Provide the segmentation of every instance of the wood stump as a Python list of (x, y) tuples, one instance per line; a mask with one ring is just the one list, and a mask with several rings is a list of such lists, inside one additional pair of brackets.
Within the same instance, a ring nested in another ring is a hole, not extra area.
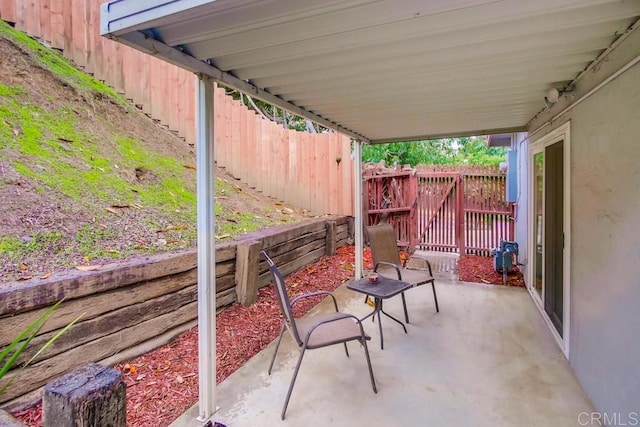
[(122, 374), (117, 370), (93, 363), (89, 363), (66, 374), (47, 384), (44, 390), (43, 407), (43, 427), (87, 427), (91, 426), (100, 427), (126, 427), (126, 388)]
[(23, 423), (16, 419), (9, 413), (1, 409), (0, 410), (0, 427), (22, 427), (26, 426)]

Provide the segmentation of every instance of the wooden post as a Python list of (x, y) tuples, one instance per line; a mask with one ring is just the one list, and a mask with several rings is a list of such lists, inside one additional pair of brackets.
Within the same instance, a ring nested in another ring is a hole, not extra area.
[(117, 370), (93, 363), (89, 363), (68, 373), (47, 384), (44, 390), (43, 407), (43, 427), (100, 426), (126, 427), (126, 387), (121, 373)]
[(465, 241), (465, 219), (464, 176), (463, 174), (459, 174), (457, 180), (458, 180), (457, 197), (457, 217), (458, 241), (459, 255), (462, 256), (466, 254)]
[(236, 255), (236, 287), (237, 301), (244, 306), (248, 306), (252, 304), (257, 300), (258, 280), (258, 273), (259, 253), (261, 246), (260, 241), (251, 241), (247, 242), (238, 243)]
[(326, 222), (326, 256), (332, 256), (336, 254), (337, 243), (336, 234), (336, 221), (331, 220)]
[(408, 193), (405, 201), (411, 209), (408, 216), (409, 224), (408, 229), (410, 250), (412, 254), (416, 250), (418, 242), (418, 232), (419, 234), (418, 225), (417, 203), (418, 191), (418, 179), (415, 168), (409, 177)]
[(21, 422), (13, 417), (11, 414), (1, 409), (0, 410), (0, 426), (3, 427), (24, 427), (25, 425)]

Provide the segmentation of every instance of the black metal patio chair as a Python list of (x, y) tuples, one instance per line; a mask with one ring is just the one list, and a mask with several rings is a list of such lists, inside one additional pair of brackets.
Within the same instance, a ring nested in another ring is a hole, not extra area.
[[(423, 284), (431, 283), (435, 304), (436, 312), (439, 312), (439, 308), (435, 285), (435, 280), (430, 262), (425, 258), (413, 255), (407, 260), (402, 261), (398, 249), (395, 232), (393, 225), (387, 222), (382, 222), (376, 225), (368, 226), (365, 229), (368, 237), (374, 265), (374, 271), (385, 276), (407, 282), (411, 284), (415, 287)], [(409, 320), (404, 291), (401, 295), (405, 317), (405, 321), (409, 324)]]
[[(272, 359), (268, 371), (270, 375), (285, 330), (289, 331), (300, 353), (289, 387), (280, 418), (284, 420), (287, 408), (302, 360), (306, 350), (325, 347), (336, 344), (343, 344), (347, 357), (349, 356), (347, 342), (358, 341), (364, 349), (373, 391), (377, 393), (375, 381), (366, 341), (371, 338), (365, 333), (359, 318), (350, 314), (339, 312), (336, 298), (328, 291), (319, 291), (297, 296), (290, 301), (286, 288), (284, 278), (274, 263), (265, 252), (261, 251), (262, 256), (268, 264), (272, 277), (272, 282), (276, 289), (277, 298), (284, 320)], [(331, 297), (335, 308), (335, 312), (306, 316), (299, 318), (294, 317), (292, 307), (298, 301), (315, 295), (327, 295)]]

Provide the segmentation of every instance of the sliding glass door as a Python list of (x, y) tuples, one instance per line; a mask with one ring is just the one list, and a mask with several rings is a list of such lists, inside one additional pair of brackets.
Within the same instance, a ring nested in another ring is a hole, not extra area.
[(566, 183), (565, 158), (565, 139), (560, 136), (545, 142), (534, 144), (530, 153), (531, 169), (531, 208), (530, 248), (532, 267), (529, 274), (529, 289), (548, 322), (562, 342), (565, 334), (565, 262), (566, 258), (565, 247), (565, 187)]

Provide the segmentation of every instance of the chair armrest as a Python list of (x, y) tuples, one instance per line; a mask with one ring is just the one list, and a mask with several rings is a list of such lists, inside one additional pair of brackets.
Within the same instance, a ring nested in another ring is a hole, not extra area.
[(299, 295), (295, 297), (291, 300), (291, 306), (293, 307), (294, 304), (299, 301), (303, 299), (320, 295), (326, 295), (330, 296), (333, 300), (334, 306), (337, 313), (338, 309), (337, 301), (335, 297), (331, 292), (327, 291), (321, 291), (323, 290), (319, 291), (316, 291), (309, 293)]
[[(432, 268), (431, 264), (427, 258), (419, 255), (411, 255), (407, 261), (409, 261), (412, 259), (420, 260), (422, 262), (426, 263), (427, 268), (431, 277), (433, 277)], [(425, 270), (425, 268), (421, 267), (415, 267), (410, 266), (406, 267), (406, 268), (414, 270)]]
[(377, 270), (380, 265), (384, 265), (392, 267), (395, 269), (398, 277), (398, 280), (402, 280), (401, 273), (399, 267), (395, 264), (387, 262), (380, 262), (376, 264), (374, 268), (374, 272), (377, 272)]

